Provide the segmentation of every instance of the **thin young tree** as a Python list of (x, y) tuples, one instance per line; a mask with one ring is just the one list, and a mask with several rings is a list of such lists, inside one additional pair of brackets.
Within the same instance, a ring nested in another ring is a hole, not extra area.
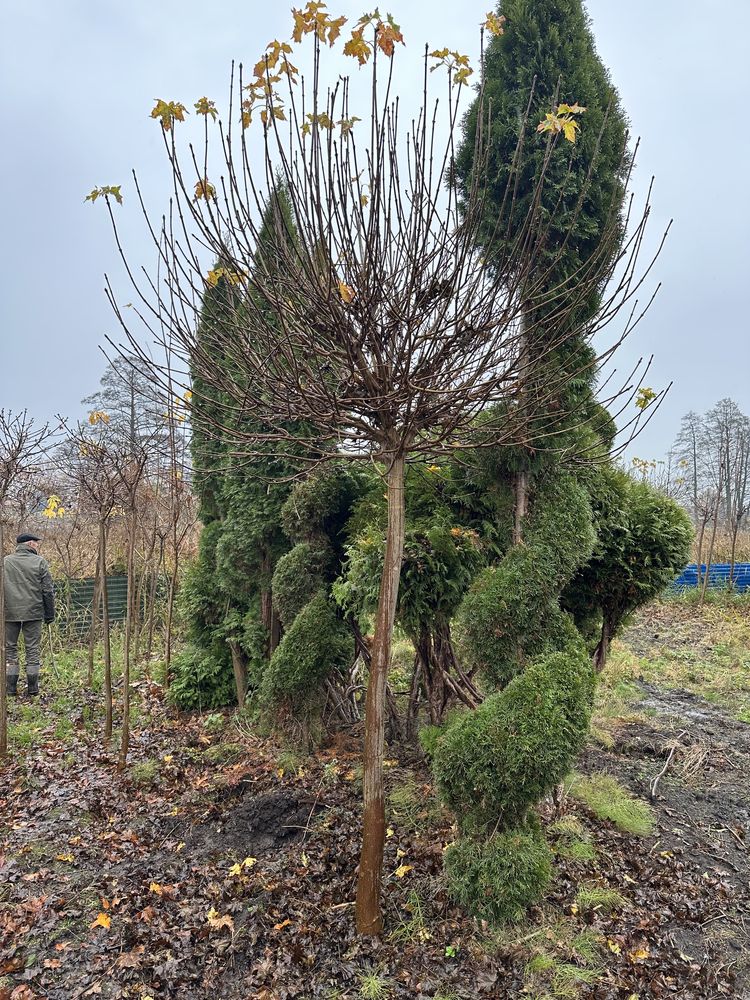
[(24, 411), (17, 413), (0, 408), (0, 758), (7, 754), (8, 739), (7, 716), (6, 642), (4, 588), (5, 525), (9, 504), (13, 503), (14, 491), (23, 485), (24, 480), (34, 475), (35, 465), (43, 454), (52, 434), (48, 424), (35, 427), (33, 419)]
[(97, 613), (97, 599), (101, 604), (101, 628), (104, 668), (104, 701), (105, 717), (104, 740), (108, 743), (112, 736), (113, 724), (112, 658), (107, 578), (109, 529), (113, 516), (123, 508), (123, 471), (127, 461), (118, 451), (116, 446), (108, 445), (106, 437), (107, 419), (103, 411), (93, 411), (89, 418), (89, 427), (79, 424), (69, 435), (65, 453), (74, 458), (68, 470), (80, 504), (89, 509), (96, 518), (97, 528), (97, 582), (92, 610), (93, 618)]
[[(217, 108), (204, 97), (194, 107), (205, 123), (202, 149), (179, 153), (174, 126), (186, 116), (184, 105), (159, 101), (152, 113), (162, 126), (176, 193), (167, 218), (150, 227), (160, 254), (160, 275), (140, 286), (134, 270), (128, 269), (140, 297), (135, 310), (160, 345), (171, 351), (169, 368), (155, 364), (108, 290), (133, 351), (154, 380), (166, 386), (176, 371), (193, 371), (213, 406), (223, 400), (213, 431), (231, 440), (235, 456), (267, 456), (269, 444), (286, 457), (293, 446), (302, 465), (345, 459), (375, 462), (382, 469), (388, 501), (385, 556), (376, 615), (366, 702), (363, 833), (355, 912), (360, 933), (377, 935), (382, 929), (380, 894), (384, 839), (383, 751), (386, 685), (404, 542), (404, 471), (406, 462), (445, 454), (464, 444), (511, 444), (523, 440), (529, 416), (537, 417), (536, 439), (552, 447), (562, 419), (569, 427), (577, 413), (547, 406), (578, 373), (573, 365), (555, 372), (548, 359), (569, 337), (583, 333), (571, 320), (585, 301), (615, 275), (597, 313), (588, 318), (584, 335), (589, 339), (626, 307), (623, 336), (640, 319), (635, 260), (642, 242), (647, 210), (617, 255), (594, 254), (570, 276), (554, 282), (541, 261), (545, 227), (540, 224), (539, 199), (532, 199), (516, 245), (491, 266), (476, 248), (486, 190), (480, 169), (460, 205), (453, 185), (454, 137), (469, 68), (466, 56), (440, 49), (425, 58), (421, 109), (404, 129), (393, 82), (393, 54), (402, 36), (392, 17), (365, 16), (355, 25), (344, 51), (372, 70), (362, 143), (346, 77), (325, 90), (322, 51), (338, 37), (346, 19), (330, 17), (318, 4), (295, 12), (294, 42), (313, 36), (312, 86), (306, 89), (289, 59), (292, 45), (271, 41), (249, 85), (239, 75), (239, 107), (230, 107), (230, 125), (211, 127)], [(234, 286), (237, 302), (217, 317), (212, 348), (197, 336), (203, 293), (219, 279)], [(275, 207), (278, 255), (274, 268), (258, 266), (262, 219)], [(537, 139), (551, 149), (564, 140), (574, 116), (554, 108), (552, 130)], [(448, 67), (444, 102), (431, 108), (428, 95), (431, 65)], [(297, 240), (284, 239), (286, 216), (279, 202), (279, 176), (287, 196)], [(545, 345), (533, 354), (523, 349), (544, 315)], [(213, 184), (207, 175), (216, 132), (221, 170)], [(248, 126), (261, 119), (260, 154), (253, 158)], [(477, 129), (477, 164), (486, 154), (486, 129)], [(117, 233), (111, 202), (121, 191), (110, 188), (91, 192), (105, 197)], [(542, 158), (535, 179), (541, 191), (549, 158)], [(205, 254), (224, 263), (206, 273)], [(243, 127), (238, 137), (234, 120), (240, 113)], [(495, 18), (487, 29), (502, 31)]]

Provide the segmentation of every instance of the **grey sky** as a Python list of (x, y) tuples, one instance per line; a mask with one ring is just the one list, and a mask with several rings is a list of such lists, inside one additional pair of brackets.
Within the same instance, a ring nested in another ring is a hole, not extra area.
[[(82, 203), (94, 185), (123, 183), (126, 201), (118, 216), (131, 263), (151, 265), (154, 258), (133, 194), (129, 170), (134, 167), (157, 214), (168, 197), (168, 179), (159, 126), (147, 117), (156, 96), (191, 104), (204, 93), (224, 106), (232, 57), (253, 64), (271, 38), (289, 35), (291, 3), (221, 0), (212, 6), (192, 0), (120, 0), (43, 0), (36, 4), (14, 4), (5, 10), (0, 55), (5, 143), (0, 168), (3, 211), (0, 238), (0, 407), (28, 410), (43, 420), (57, 412), (77, 418), (80, 398), (96, 390), (104, 362), (97, 346), (117, 328), (103, 292), (103, 272), (122, 276), (104, 206)], [(674, 438), (681, 415), (689, 409), (703, 410), (726, 395), (750, 413), (750, 353), (747, 312), (750, 216), (747, 183), (750, 142), (746, 108), (750, 43), (749, 0), (715, 0), (709, 7), (694, 0), (588, 0), (597, 44), (641, 143), (635, 191), (642, 194), (652, 174), (656, 175), (651, 235), (655, 239), (672, 216), (676, 223), (655, 272), (664, 285), (651, 311), (619, 355), (620, 370), (642, 355), (657, 356), (647, 382), (657, 388), (675, 382), (669, 397), (633, 450), (643, 457), (660, 457)], [(421, 0), (386, 3), (402, 26), (408, 47), (398, 52), (397, 78), (407, 90), (424, 41), (477, 55), (479, 22), (490, 7), (489, 0), (443, 3)], [(330, 10), (357, 18), (364, 8), (351, 0), (330, 2)], [(133, 297), (122, 283), (124, 302)]]

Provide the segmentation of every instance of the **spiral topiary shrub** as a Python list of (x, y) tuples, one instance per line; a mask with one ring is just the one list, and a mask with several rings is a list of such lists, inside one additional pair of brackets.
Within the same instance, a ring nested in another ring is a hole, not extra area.
[(446, 850), (444, 862), (449, 891), (457, 903), (477, 917), (494, 924), (517, 920), (528, 907), (542, 895), (551, 878), (553, 856), (537, 823), (501, 832), (483, 841), (467, 838), (454, 843)]
[(261, 690), (261, 702), (268, 709), (286, 702), (293, 703), (297, 712), (303, 704), (309, 705), (319, 699), (325, 678), (335, 671), (342, 670), (351, 663), (353, 656), (353, 637), (350, 629), (337, 613), (336, 607), (323, 592), (313, 598), (298, 614), (276, 650), (264, 675)]
[(504, 690), (487, 698), (479, 708), (462, 716), (435, 745), (433, 767), (442, 798), (453, 810), (463, 831), (476, 833), (495, 826), (506, 828), (523, 823), (530, 808), (563, 779), (584, 742), (588, 727), (593, 697), (594, 675), (589, 658), (581, 651), (552, 653), (536, 662), (513, 680)]
[(273, 601), (284, 627), (289, 626), (304, 607), (326, 583), (326, 575), (332, 563), (333, 555), (329, 547), (322, 543), (308, 542), (300, 542), (278, 560), (274, 573), (272, 583)]
[(526, 661), (544, 651), (547, 635), (544, 624), (558, 609), (559, 593), (564, 585), (590, 556), (595, 544), (591, 507), (585, 490), (571, 475), (558, 471), (545, 477), (536, 489), (532, 509), (525, 522), (524, 542), (511, 548), (499, 565), (486, 569), (479, 575), (458, 609), (456, 627), (461, 651), (469, 665), (480, 670), (492, 687), (503, 687), (522, 669)]

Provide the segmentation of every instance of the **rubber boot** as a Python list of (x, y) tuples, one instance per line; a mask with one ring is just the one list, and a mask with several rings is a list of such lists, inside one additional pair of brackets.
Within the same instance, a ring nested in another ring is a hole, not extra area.
[(18, 674), (7, 674), (7, 695), (11, 697), (18, 697)]
[(34, 674), (32, 675), (27, 675), (27, 694), (31, 697), (39, 695), (39, 674)]

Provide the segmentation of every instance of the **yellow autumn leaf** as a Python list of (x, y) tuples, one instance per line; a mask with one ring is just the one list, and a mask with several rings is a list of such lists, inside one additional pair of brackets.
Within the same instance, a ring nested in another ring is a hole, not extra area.
[(376, 28), (376, 43), (380, 49), (387, 57), (391, 58), (395, 52), (395, 43), (405, 44), (404, 39), (399, 27), (389, 14), (386, 22), (379, 21)]
[(628, 956), (631, 960), (636, 961), (643, 960), (649, 957), (650, 953), (649, 948), (640, 948), (632, 951), (628, 952)]
[(493, 35), (498, 36), (504, 34), (504, 25), (506, 21), (505, 15), (498, 15), (494, 13), (488, 13), (485, 20), (482, 25), (487, 31)]
[(350, 304), (353, 300), (355, 296), (355, 293), (353, 288), (345, 283), (341, 279), (338, 282), (338, 290), (341, 298), (345, 304)]
[(236, 863), (229, 868), (229, 876), (240, 876), (242, 873), (242, 864)]
[(109, 930), (111, 925), (111, 917), (107, 914), (103, 912), (100, 912), (95, 920), (90, 925), (91, 928), (100, 927)]
[(257, 860), (255, 857), (247, 857), (242, 861), (242, 866), (246, 869), (250, 869), (256, 864)]
[(56, 860), (63, 862), (71, 863), (75, 860), (73, 854), (56, 854)]
[(580, 130), (580, 126), (573, 120), (568, 121), (563, 121), (562, 125), (563, 133), (567, 141), (575, 144), (576, 138), (576, 132)]
[(100, 197), (112, 196), (118, 204), (122, 204), (123, 200), (121, 192), (121, 185), (108, 185), (95, 188), (85, 197), (84, 202), (89, 201), (94, 202)]
[(155, 99), (156, 103), (150, 114), (150, 118), (159, 120), (164, 131), (170, 131), (175, 121), (184, 122), (185, 116), (188, 112), (184, 105), (178, 102), (166, 102), (160, 99)]
[(194, 199), (196, 202), (202, 199), (207, 201), (210, 199), (216, 200), (216, 188), (204, 177), (203, 179), (199, 179), (195, 185), (194, 194)]
[(621, 946), (616, 942), (610, 939), (607, 939), (607, 946), (611, 952), (617, 955), (621, 954)]
[(641, 410), (645, 410), (656, 397), (657, 393), (649, 387), (641, 387), (638, 391), (635, 403), (636, 407)]
[(403, 878), (409, 871), (413, 870), (413, 866), (409, 865), (401, 865), (394, 871), (394, 875), (398, 878)]
[(343, 50), (345, 55), (357, 58), (360, 65), (364, 65), (368, 60), (372, 53), (372, 48), (365, 40), (363, 34), (363, 29), (353, 30), (350, 40), (346, 42)]
[(201, 97), (194, 105), (197, 114), (201, 114), (205, 116), (209, 116), (215, 121), (218, 113), (214, 102), (205, 97)]
[(232, 917), (228, 915), (221, 915), (212, 906), (207, 915), (207, 921), (212, 928), (217, 929), (227, 928), (231, 931), (234, 931), (234, 923)]
[(149, 891), (161, 896), (163, 893), (163, 887), (159, 883), (152, 881), (149, 886)]

